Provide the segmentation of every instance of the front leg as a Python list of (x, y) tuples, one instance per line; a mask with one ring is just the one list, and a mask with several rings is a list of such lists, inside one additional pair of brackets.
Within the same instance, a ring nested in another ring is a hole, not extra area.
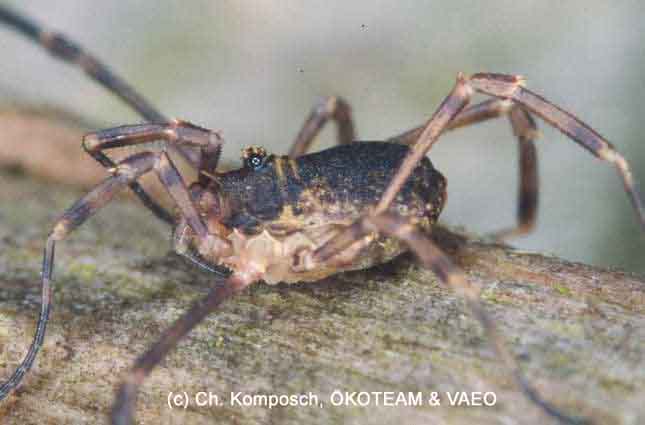
[[(147, 121), (156, 122), (164, 122), (168, 119), (139, 93), (124, 80), (116, 74), (105, 64), (73, 40), (62, 34), (48, 30), (29, 18), (0, 5), (0, 21), (41, 46), (56, 58), (80, 68), (93, 80), (121, 99)], [(172, 223), (172, 215), (151, 198), (150, 196), (137, 181), (133, 181), (128, 184), (133, 192), (152, 213), (166, 223)], [(115, 162), (101, 151), (92, 155), (95, 160), (104, 167), (109, 169), (115, 166)], [(188, 159), (192, 156), (190, 150), (180, 146), (178, 150), (180, 154)]]
[(118, 192), (143, 175), (154, 170), (177, 205), (182, 216), (202, 243), (207, 246), (215, 255), (230, 255), (231, 246), (229, 242), (209, 233), (199, 214), (181, 177), (166, 153), (141, 152), (125, 159), (112, 170), (113, 174), (76, 202), (58, 219), (48, 237), (44, 251), (41, 276), (41, 308), (34, 337), (23, 360), (10, 377), (0, 387), (0, 400), (4, 399), (16, 387), (20, 384), (25, 374), (30, 370), (43, 343), (52, 303), (54, 256), (56, 242), (66, 239), (70, 233), (110, 202)]
[[(83, 139), (82, 145), (85, 151), (108, 170), (116, 166), (112, 159), (106, 155), (105, 150), (136, 145), (158, 140), (165, 140), (174, 149), (182, 155), (195, 168), (201, 171), (210, 171), (215, 169), (220, 155), (222, 142), (218, 133), (199, 127), (187, 122), (173, 119), (170, 123), (156, 124), (143, 124), (120, 126), (86, 134)], [(136, 179), (129, 183), (130, 188), (136, 193), (146, 207), (158, 217), (169, 224), (173, 224), (173, 217), (146, 193)], [(201, 172), (200, 181), (206, 178)], [(194, 148), (198, 149), (197, 153)]]
[(85, 151), (99, 162), (104, 151), (111, 149), (137, 145), (160, 140), (166, 141), (172, 149), (185, 148), (195, 148), (199, 151), (187, 150), (189, 154), (184, 156), (194, 168), (199, 171), (214, 172), (221, 152), (222, 140), (219, 133), (193, 124), (189, 122), (176, 119), (166, 123), (158, 123), (127, 125), (106, 129), (88, 134), (84, 136), (82, 145)]

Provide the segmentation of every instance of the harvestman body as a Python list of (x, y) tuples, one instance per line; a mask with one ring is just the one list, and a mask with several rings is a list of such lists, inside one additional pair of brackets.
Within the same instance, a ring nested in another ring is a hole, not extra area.
[[(626, 161), (603, 137), (571, 114), (524, 88), (522, 77), (485, 73), (466, 77), (460, 74), (454, 87), (427, 123), (384, 142), (354, 143), (354, 128), (348, 104), (338, 97), (327, 98), (312, 111), (287, 156), (268, 155), (261, 147), (245, 148), (243, 168), (223, 173), (216, 171), (222, 143), (217, 133), (186, 122), (167, 119), (108, 68), (64, 36), (44, 30), (28, 19), (0, 6), (0, 21), (35, 41), (58, 58), (75, 64), (137, 111), (149, 123), (112, 128), (85, 135), (82, 147), (112, 174), (72, 206), (57, 221), (46, 242), (42, 273), (42, 305), (34, 339), (24, 360), (0, 389), (0, 399), (5, 398), (20, 382), (33, 363), (43, 341), (51, 304), (54, 246), (109, 201), (127, 185), (156, 216), (174, 227), (174, 249), (201, 267), (217, 273), (220, 266), (229, 270), (202, 301), (194, 304), (146, 353), (139, 357), (118, 390), (111, 417), (114, 424), (132, 424), (137, 391), (146, 376), (186, 334), (223, 301), (256, 281), (277, 282), (315, 281), (341, 271), (368, 267), (388, 260), (409, 249), (444, 282), (463, 296), (520, 388), (536, 404), (547, 413), (565, 423), (579, 423), (583, 420), (566, 415), (542, 399), (525, 379), (514, 356), (509, 351), (479, 300), (479, 292), (427, 236), (442, 210), (446, 197), (446, 181), (425, 156), (442, 132), (501, 116), (509, 117), (520, 148), (520, 188), (517, 226), (497, 233), (500, 238), (526, 233), (533, 229), (537, 208), (538, 188), (534, 114), (566, 134), (597, 157), (615, 165), (644, 230), (645, 214)], [(176, 217), (166, 211), (139, 186), (137, 178), (154, 170), (179, 209)], [(140, 144), (163, 139), (166, 147), (160, 152), (140, 152), (115, 164), (103, 151), (113, 148)], [(324, 124), (331, 119), (337, 123), (339, 146), (314, 154), (306, 154), (312, 142)], [(187, 186), (168, 155), (168, 150), (180, 153), (200, 172), (197, 182)], [(494, 98), (466, 107), (474, 91)]]

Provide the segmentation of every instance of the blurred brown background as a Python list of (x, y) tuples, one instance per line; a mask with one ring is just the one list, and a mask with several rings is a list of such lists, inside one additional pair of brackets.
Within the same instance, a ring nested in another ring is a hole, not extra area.
[[(636, 179), (645, 187), (645, 143), (643, 139), (645, 104), (645, 26), (641, 20), (645, 9), (640, 1), (506, 1), (476, 2), (461, 0), (446, 2), (331, 1), (323, 3), (289, 1), (89, 2), (77, 0), (50, 1), (6, 1), (51, 28), (63, 31), (96, 54), (167, 114), (222, 131), (227, 141), (223, 158), (236, 161), (242, 146), (259, 143), (276, 152), (285, 153), (309, 109), (322, 95), (339, 94), (351, 101), (361, 140), (379, 140), (425, 121), (448, 92), (457, 73), (486, 71), (523, 74), (530, 88), (571, 111), (609, 138), (631, 162)], [(645, 241), (615, 172), (556, 131), (541, 125), (543, 136), (539, 144), (542, 195), (538, 226), (534, 235), (512, 242), (520, 248), (557, 254), (569, 259), (645, 272)], [(432, 162), (449, 178), (450, 197), (442, 220), (481, 234), (513, 223), (517, 181), (516, 146), (507, 121), (500, 120), (446, 135), (431, 153)], [(0, 106), (19, 104), (65, 111), (99, 127), (138, 122), (140, 118), (79, 72), (58, 62), (13, 33), (0, 28)], [(334, 132), (327, 129), (316, 148), (330, 145)]]

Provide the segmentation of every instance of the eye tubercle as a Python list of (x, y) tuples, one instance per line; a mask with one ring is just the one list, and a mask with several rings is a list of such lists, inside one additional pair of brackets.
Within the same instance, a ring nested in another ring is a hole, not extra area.
[(266, 150), (262, 147), (256, 146), (250, 146), (242, 150), (242, 157), (245, 167), (249, 168), (253, 170), (258, 170), (262, 168), (265, 164), (268, 157)]

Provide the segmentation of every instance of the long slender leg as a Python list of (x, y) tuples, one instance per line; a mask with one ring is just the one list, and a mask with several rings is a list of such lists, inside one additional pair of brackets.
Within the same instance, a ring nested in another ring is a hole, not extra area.
[[(114, 73), (104, 64), (73, 41), (62, 34), (44, 29), (34, 21), (11, 10), (4, 6), (0, 6), (0, 21), (41, 46), (56, 58), (74, 65), (78, 66), (92, 79), (121, 99), (146, 120), (153, 122), (166, 122), (168, 119), (122, 79)], [(150, 196), (137, 181), (133, 181), (128, 184), (135, 194), (152, 213), (163, 221), (172, 224), (172, 215), (151, 198)], [(114, 161), (102, 152), (98, 152), (91, 156), (98, 162), (107, 169), (115, 167)], [(187, 158), (191, 156), (190, 150), (183, 148), (178, 148), (179, 153)]]
[[(415, 167), (450, 123), (468, 103), (474, 88), (503, 99), (510, 98), (552, 124), (601, 157), (616, 164), (624, 180), (626, 189), (632, 198), (636, 207), (640, 206), (639, 199), (634, 191), (626, 163), (604, 139), (576, 118), (533, 94), (525, 94), (520, 86), (521, 79), (511, 76), (478, 74), (469, 80), (460, 74), (455, 86), (426, 125), (420, 136), (398, 169), (374, 210), (371, 214), (360, 219), (343, 232), (313, 252), (303, 252), (295, 265), (296, 269), (308, 269), (327, 260), (375, 230), (399, 238), (406, 242), (415, 253), (444, 280), (456, 288), (469, 302), (471, 308), (486, 330), (506, 365), (512, 370), (516, 380), (526, 395), (546, 412), (565, 423), (581, 423), (578, 419), (565, 416), (540, 398), (538, 393), (528, 385), (513, 357), (503, 344), (492, 323), (485, 314), (479, 303), (477, 294), (469, 288), (464, 278), (455, 279), (450, 267), (446, 264), (444, 256), (439, 256), (429, 240), (425, 242), (422, 233), (413, 232), (413, 226), (387, 213), (390, 205)], [(518, 114), (512, 118), (515, 129), (529, 132), (531, 127), (528, 121), (521, 121), (529, 115)], [(642, 221), (643, 217), (641, 208), (636, 208)]]
[[(150, 210), (158, 219), (168, 224), (173, 224), (173, 215), (156, 202), (143, 188), (136, 180), (129, 183), (129, 187), (140, 200), (144, 206)], [(102, 152), (97, 152), (94, 156), (97, 162), (107, 169), (113, 168), (116, 164), (114, 161)]]
[[(449, 258), (410, 220), (392, 212), (387, 212), (371, 216), (367, 215), (347, 227), (347, 231), (341, 233), (317, 249), (302, 256), (296, 268), (309, 269), (325, 264), (335, 264), (339, 256), (344, 257), (342, 261), (351, 261), (343, 251), (358, 244), (362, 239), (372, 237), (375, 233), (400, 239), (416, 254), (423, 266), (433, 271), (440, 280), (452, 288), (459, 296), (463, 297), (474, 316), (481, 324), (502, 361), (512, 374), (518, 386), (525, 395), (545, 412), (564, 423), (573, 424), (582, 424), (585, 420), (566, 415), (544, 400), (534, 388), (530, 386), (523, 374), (517, 361), (498, 332), (496, 326), (484, 309), (480, 301), (480, 290), (468, 282), (463, 272), (451, 262)], [(360, 251), (353, 251), (356, 256)]]
[(118, 389), (115, 402), (112, 408), (111, 417), (112, 425), (129, 425), (133, 422), (134, 410), (138, 388), (153, 369), (178, 343), (181, 338), (185, 336), (222, 302), (242, 290), (252, 282), (237, 275), (233, 275), (224, 282), (211, 290), (205, 299), (192, 305), (188, 311), (171, 325), (162, 335), (159, 340), (142, 355), (137, 360)]
[(519, 364), (500, 335), (495, 324), (482, 305), (480, 299), (480, 289), (470, 284), (461, 270), (453, 264), (447, 256), (418, 228), (400, 216), (386, 213), (366, 220), (367, 227), (391, 237), (395, 237), (405, 242), (425, 267), (431, 269), (445, 283), (454, 289), (457, 294), (463, 296), (470, 310), (479, 321), (502, 361), (512, 374), (518, 386), (527, 397), (544, 411), (553, 417), (564, 423), (573, 424), (587, 423), (586, 419), (582, 418), (569, 416), (561, 412), (554, 406), (542, 399), (539, 393), (530, 385), (523, 374)]
[(55, 245), (53, 240), (48, 239), (45, 247), (42, 267), (41, 298), (41, 306), (34, 336), (27, 353), (20, 364), (9, 378), (0, 385), (0, 400), (6, 398), (14, 388), (18, 386), (26, 373), (30, 370), (43, 342), (51, 308), (52, 286), (52, 272), (54, 257), (54, 251)]
[[(534, 142), (538, 134), (537, 127), (531, 115), (520, 106), (507, 99), (490, 99), (465, 108), (445, 127), (444, 131), (456, 129), (506, 115), (509, 117), (515, 135), (518, 141), (519, 153), (519, 185), (517, 209), (517, 223), (514, 227), (495, 232), (493, 236), (499, 240), (522, 235), (528, 233), (534, 228), (537, 217), (537, 211), (539, 194), (537, 153)], [(412, 145), (419, 137), (425, 126), (419, 126), (387, 140), (390, 142), (408, 145)]]
[(4, 6), (0, 6), (0, 21), (13, 28), (23, 35), (41, 46), (55, 57), (61, 60), (80, 67), (92, 79), (120, 98), (145, 119), (152, 122), (165, 122), (167, 118), (123, 80), (115, 74), (104, 64), (73, 41), (61, 34), (44, 29), (34, 21), (11, 10)]
[(87, 134), (83, 139), (83, 147), (87, 153), (96, 158), (96, 154), (101, 153), (105, 150), (141, 144), (157, 140), (166, 140), (170, 145), (193, 147), (199, 148), (200, 155), (187, 158), (193, 167), (200, 171), (214, 171), (221, 149), (222, 139), (218, 133), (181, 120), (173, 120), (168, 123), (158, 124), (142, 124), (128, 125), (111, 128)]
[(457, 77), (456, 83), (453, 89), (445, 99), (427, 123), (418, 139), (405, 158), (386, 189), (375, 209), (374, 214), (376, 214), (386, 211), (418, 163), (425, 155), (448, 125), (463, 109), (469, 102), (473, 92), (465, 76), (460, 73)]
[[(507, 115), (513, 106), (513, 102), (508, 100), (494, 99), (488, 99), (477, 104), (466, 107), (451, 121), (447, 124), (444, 130), (445, 131), (461, 128), (470, 125)], [(409, 145), (413, 145), (419, 138), (426, 126), (426, 123), (387, 139), (388, 142)]]
[(332, 96), (324, 99), (314, 107), (297, 136), (289, 152), (290, 158), (295, 158), (306, 153), (310, 147), (316, 136), (327, 122), (331, 119), (335, 120), (337, 124), (337, 139), (339, 144), (348, 144), (355, 140), (355, 129), (352, 118), (351, 109), (349, 105), (343, 98)]
[(614, 165), (623, 182), (625, 190), (639, 219), (641, 226), (645, 231), (645, 210), (627, 162), (605, 138), (572, 114), (564, 110), (540, 96), (528, 90), (523, 87), (524, 80), (520, 77), (501, 74), (480, 73), (472, 76), (469, 81), (472, 88), (482, 93), (500, 98), (511, 99), (556, 128), (600, 159)]
[(199, 149), (186, 151), (189, 155), (184, 156), (193, 167), (198, 170), (198, 181), (202, 183), (215, 171), (220, 157), (222, 140), (218, 133), (181, 120), (173, 120), (165, 124), (142, 124), (121, 126), (90, 133), (84, 136), (82, 145), (86, 152), (100, 162), (107, 157), (102, 151), (110, 149), (135, 145), (157, 140), (166, 140), (172, 148), (195, 147)]
[(474, 90), (502, 99), (510, 99), (553, 126), (588, 150), (597, 157), (615, 166), (642, 227), (645, 231), (645, 211), (627, 162), (615, 149), (611, 144), (594, 130), (570, 113), (565, 111), (538, 95), (522, 87), (524, 81), (521, 77), (500, 74), (480, 73), (468, 78), (459, 73), (455, 87), (429, 121), (394, 176), (376, 208), (375, 213), (386, 211), (420, 159), (425, 155), (449, 124), (467, 104)]
[[(173, 145), (179, 145), (195, 147), (199, 148), (200, 156), (190, 160), (191, 165), (199, 171), (199, 183), (204, 183), (210, 173), (214, 172), (218, 162), (221, 151), (221, 145), (222, 141), (218, 133), (192, 124), (184, 121), (175, 120), (167, 124), (142, 124), (122, 126), (99, 131), (85, 135), (83, 142), (84, 149), (92, 156), (99, 154), (104, 150), (136, 145), (162, 139)], [(176, 252), (204, 269), (212, 272), (219, 273), (181, 244), (175, 244)]]
[[(110, 200), (118, 187), (125, 184), (125, 175), (115, 175), (107, 179), (66, 211), (54, 227), (47, 240), (43, 258), (41, 284), (42, 289), (41, 302), (41, 309), (36, 327), (35, 335), (26, 355), (11, 377), (0, 386), (0, 400), (4, 399), (15, 387), (19, 385), (25, 374), (30, 370), (44, 340), (45, 333), (51, 307), (52, 287), (52, 279), (55, 245), (56, 241), (63, 239), (67, 234), (81, 223), (95, 211)], [(149, 156), (139, 155), (135, 158), (130, 160), (130, 164), (146, 170), (153, 166)]]
[(537, 152), (534, 141), (538, 133), (535, 123), (531, 115), (522, 108), (515, 107), (510, 110), (510, 119), (514, 133), (518, 141), (519, 153), (519, 161), (520, 183), (518, 191), (517, 226), (496, 232), (495, 236), (499, 240), (526, 234), (534, 228), (537, 218), (537, 211), (539, 196), (539, 186)]
[(42, 283), (41, 308), (34, 338), (25, 357), (9, 379), (0, 386), (0, 400), (6, 397), (21, 381), (24, 376), (30, 369), (43, 342), (51, 305), (52, 280), (55, 243), (64, 239), (73, 231), (112, 199), (117, 192), (142, 175), (154, 169), (178, 207), (183, 217), (202, 242), (216, 254), (230, 254), (230, 243), (214, 235), (209, 234), (196, 209), (182, 179), (165, 152), (157, 153), (143, 152), (131, 156), (120, 162), (113, 171), (114, 174), (106, 179), (74, 204), (60, 217), (47, 239), (42, 268)]

